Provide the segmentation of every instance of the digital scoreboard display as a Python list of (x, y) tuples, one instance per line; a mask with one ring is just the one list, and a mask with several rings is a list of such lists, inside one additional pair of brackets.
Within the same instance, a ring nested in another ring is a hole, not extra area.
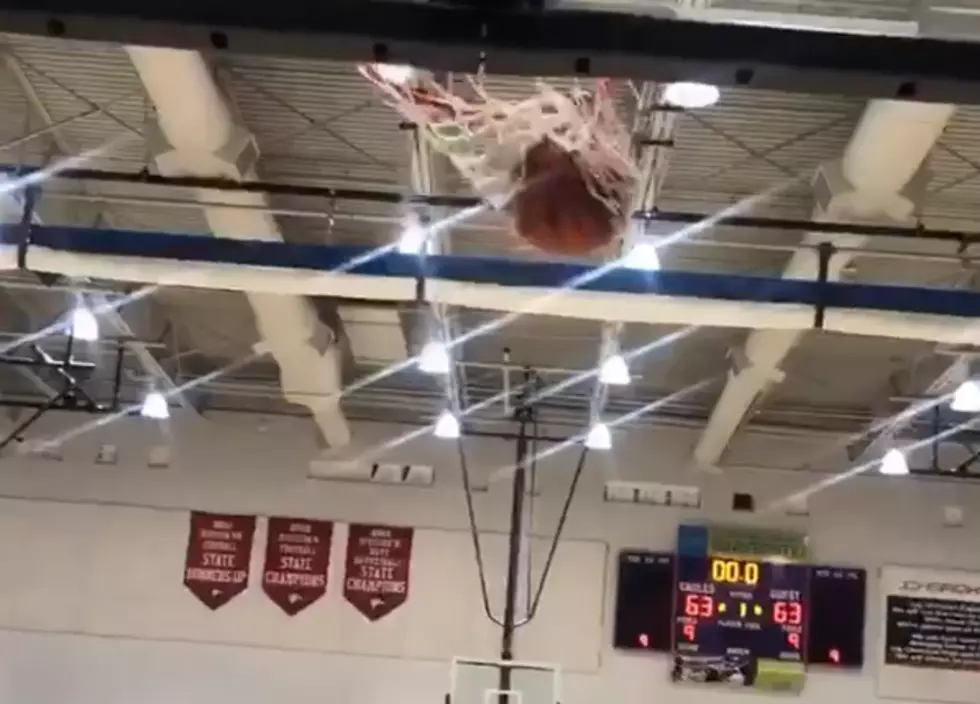
[(754, 686), (772, 689), (794, 689), (801, 685), (804, 669), (809, 598), (809, 571), (806, 565), (711, 556), (701, 557), (679, 555), (676, 564), (673, 635), (675, 659), (674, 679), (682, 681), (716, 682), (739, 686)]
[[(684, 642), (684, 634), (675, 619), (683, 614), (684, 607), (688, 593), (678, 589), (677, 557), (674, 553), (627, 549), (620, 554), (614, 629), (614, 644), (618, 649), (667, 653), (674, 652), (676, 635)], [(859, 668), (863, 666), (866, 593), (866, 573), (863, 569), (851, 567), (794, 564), (785, 567), (805, 571), (807, 604), (801, 601), (805, 625), (803, 647), (799, 649), (807, 664), (837, 668)], [(795, 621), (795, 608), (779, 606), (778, 615), (773, 605), (772, 620)], [(698, 607), (697, 620), (704, 620), (700, 616), (702, 605), (692, 598), (691, 611)], [(736, 569), (717, 565), (718, 576), (723, 578), (722, 569)], [(716, 595), (712, 595), (711, 610), (717, 605)], [(773, 601), (790, 603), (783, 598)], [(698, 558), (687, 558), (696, 563)]]

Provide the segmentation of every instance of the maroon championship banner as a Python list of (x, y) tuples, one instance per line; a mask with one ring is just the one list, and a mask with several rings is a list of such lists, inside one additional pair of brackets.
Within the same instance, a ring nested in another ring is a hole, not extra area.
[(289, 616), (295, 615), (322, 597), (326, 593), (333, 523), (327, 521), (271, 517), (268, 521), (268, 531), (263, 578), (263, 589), (267, 596)]
[(345, 572), (344, 595), (346, 600), (372, 622), (390, 613), (406, 601), (408, 595), (413, 532), (412, 528), (357, 524), (350, 524), (349, 529)]
[(190, 532), (185, 561), (184, 584), (207, 608), (215, 610), (224, 605), (247, 588), (249, 573), (249, 566), (256, 520), (254, 516), (226, 515), (197, 512), (192, 512), (190, 518)]

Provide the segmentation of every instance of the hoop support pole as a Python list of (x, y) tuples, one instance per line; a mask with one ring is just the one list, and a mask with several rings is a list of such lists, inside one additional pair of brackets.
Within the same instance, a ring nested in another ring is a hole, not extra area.
[[(523, 390), (517, 404), (514, 417), (518, 424), (518, 431), (515, 446), (515, 471), (513, 476), (509, 534), (508, 539), (508, 557), (506, 579), (504, 612), (501, 637), (501, 661), (513, 661), (513, 642), (516, 629), (516, 608), (521, 541), (521, 537), (524, 525), (524, 502), (527, 484), (528, 424), (532, 422), (535, 411), (534, 407), (527, 400), (533, 371), (526, 367), (523, 373)], [(511, 668), (502, 665), (499, 680), (499, 704), (509, 704), (506, 692), (511, 690)]]

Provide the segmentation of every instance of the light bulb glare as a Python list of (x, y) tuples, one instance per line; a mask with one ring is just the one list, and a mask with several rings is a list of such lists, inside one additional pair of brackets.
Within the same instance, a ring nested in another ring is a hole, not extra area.
[(385, 81), (397, 85), (404, 85), (410, 82), (415, 76), (415, 70), (411, 65), (398, 64), (376, 63), (373, 67), (377, 74)]
[(623, 260), (623, 266), (627, 268), (643, 271), (656, 271), (660, 269), (660, 261), (657, 249), (652, 243), (640, 243), (633, 246), (626, 255)]
[(435, 425), (433, 433), (437, 438), (444, 439), (456, 439), (460, 437), (460, 425), (458, 420), (452, 413), (447, 410), (442, 412)]
[(906, 457), (904, 453), (897, 449), (893, 448), (888, 451), (882, 459), (879, 469), (879, 473), (886, 476), (901, 476), (908, 475), (910, 471)]
[(599, 376), (600, 382), (607, 385), (620, 386), (624, 386), (629, 385), (631, 380), (629, 370), (625, 360), (621, 354), (614, 354), (607, 357), (603, 362), (600, 368)]
[(603, 451), (610, 450), (612, 446), (612, 441), (610, 431), (607, 425), (603, 423), (597, 423), (590, 428), (585, 440), (585, 446), (590, 449)]
[(450, 373), (451, 361), (449, 351), (443, 343), (436, 341), (429, 341), (424, 346), (419, 356), (418, 365), (419, 369), (425, 373), (435, 375), (444, 375)]
[(81, 306), (72, 311), (70, 326), (71, 336), (78, 340), (89, 342), (98, 340), (99, 336), (99, 329), (98, 322), (94, 314), (87, 307)]
[(664, 90), (663, 99), (667, 104), (685, 109), (696, 109), (709, 107), (715, 105), (720, 98), (720, 89), (714, 85), (695, 82), (676, 82), (668, 85)]
[(169, 405), (164, 395), (157, 391), (151, 391), (145, 397), (139, 414), (143, 417), (156, 420), (164, 420), (170, 418)]
[(970, 379), (963, 382), (955, 391), (950, 406), (953, 411), (965, 413), (980, 413), (980, 384), (975, 380)]
[(416, 255), (420, 254), (423, 250), (428, 248), (428, 231), (418, 223), (412, 223), (405, 227), (398, 240), (397, 249), (400, 254), (412, 254)]

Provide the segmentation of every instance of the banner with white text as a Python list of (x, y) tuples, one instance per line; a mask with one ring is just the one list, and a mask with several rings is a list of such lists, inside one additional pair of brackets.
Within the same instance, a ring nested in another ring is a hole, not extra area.
[(268, 521), (268, 530), (263, 577), (263, 592), (289, 616), (294, 616), (321, 598), (326, 594), (333, 528), (332, 522), (320, 520), (270, 517)]
[(344, 598), (369, 620), (374, 621), (384, 617), (406, 602), (409, 589), (413, 534), (412, 528), (377, 525), (351, 524), (349, 528), (345, 571)]

